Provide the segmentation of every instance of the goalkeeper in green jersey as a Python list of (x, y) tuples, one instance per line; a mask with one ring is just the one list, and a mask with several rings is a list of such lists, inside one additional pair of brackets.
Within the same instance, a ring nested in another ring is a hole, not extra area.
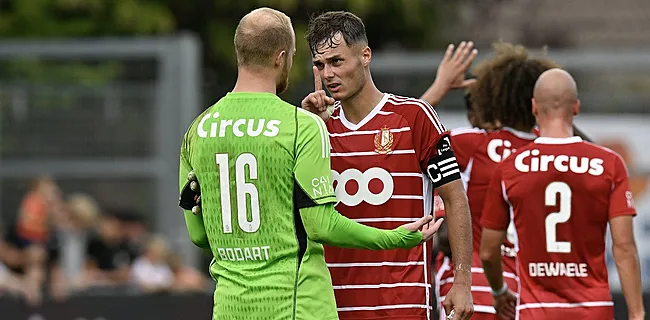
[[(286, 89), (295, 51), (295, 35), (289, 17), (273, 9), (261, 8), (251, 12), (240, 21), (234, 37), (238, 66), (238, 78), (233, 90), (196, 118), (183, 138), (180, 156), (180, 206), (186, 210), (184, 214), (190, 237), (193, 243), (202, 248), (210, 249), (214, 257), (210, 266), (210, 274), (217, 284), (214, 296), (213, 319), (273, 319), (326, 320), (338, 318), (330, 275), (324, 259), (322, 244), (353, 248), (377, 249), (411, 248), (431, 238), (441, 223), (432, 223), (430, 216), (392, 230), (381, 230), (365, 226), (341, 216), (334, 208), (336, 201), (331, 180), (329, 137), (324, 122), (318, 117), (283, 101), (275, 95)], [(323, 92), (321, 98), (330, 99)]]

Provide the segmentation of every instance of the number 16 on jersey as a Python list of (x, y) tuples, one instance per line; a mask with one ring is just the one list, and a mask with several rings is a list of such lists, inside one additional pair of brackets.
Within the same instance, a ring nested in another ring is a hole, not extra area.
[[(260, 226), (260, 216), (258, 190), (254, 183), (246, 182), (245, 171), (245, 167), (249, 166), (249, 180), (257, 180), (257, 160), (253, 154), (249, 153), (243, 153), (236, 158), (235, 165), (235, 180), (238, 223), (241, 230), (248, 233), (252, 233), (257, 232)], [(231, 190), (230, 185), (229, 158), (229, 154), (216, 154), (216, 162), (219, 167), (219, 176), (223, 230), (224, 233), (232, 233)], [(247, 194), (250, 198), (251, 220), (248, 219), (247, 208)]]

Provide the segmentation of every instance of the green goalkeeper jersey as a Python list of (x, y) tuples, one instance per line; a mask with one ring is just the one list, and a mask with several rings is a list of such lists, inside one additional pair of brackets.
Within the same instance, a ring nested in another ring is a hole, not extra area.
[(320, 118), (285, 102), (275, 95), (268, 93), (229, 93), (194, 120), (184, 137), (181, 149), (179, 182), (182, 189), (187, 182), (187, 174), (191, 169), (195, 172), (201, 191), (202, 214), (195, 215), (185, 210), (185, 218), (191, 239), (198, 246), (210, 249), (214, 257), (210, 266), (210, 274), (217, 284), (214, 294), (213, 319), (247, 320), (286, 319), (338, 319), (331, 281), (324, 257), (322, 243), (351, 247), (385, 249), (416, 246), (423, 236), (418, 232), (411, 233), (402, 228), (389, 231), (382, 231), (364, 226), (346, 219), (334, 211), (333, 205), (336, 201), (331, 181), (329, 140), (325, 124)]

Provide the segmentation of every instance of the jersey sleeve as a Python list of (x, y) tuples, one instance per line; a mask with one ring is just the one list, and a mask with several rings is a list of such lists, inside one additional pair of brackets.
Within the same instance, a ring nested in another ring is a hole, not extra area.
[(620, 156), (616, 155), (614, 162), (613, 170), (612, 191), (609, 200), (609, 219), (625, 215), (636, 215), (636, 211), (632, 193), (629, 187), (629, 177), (627, 168)]
[(308, 197), (307, 201), (300, 201), (298, 204), (299, 208), (336, 202), (336, 199), (331, 178), (330, 155), (330, 149), (329, 138), (325, 124), (319, 117), (308, 112), (302, 109), (297, 108), (296, 119), (297, 130), (295, 144), (295, 154), (294, 177), (297, 184)]
[(425, 171), (431, 158), (439, 154), (437, 146), (446, 136), (448, 141), (449, 133), (440, 120), (433, 107), (426, 102), (422, 101), (421, 103), (423, 104), (416, 114), (412, 125), (414, 145), (417, 153), (422, 170)]
[[(192, 242), (199, 247), (204, 248), (209, 248), (209, 244), (203, 221), (202, 215), (194, 215), (191, 210), (184, 210), (184, 216), (188, 233)], [(189, 143), (188, 132), (184, 136), (182, 141), (180, 153), (179, 178), (179, 192), (182, 192), (188, 180), (188, 174), (192, 169), (189, 154)]]
[(419, 244), (422, 240), (422, 233), (418, 231), (414, 232), (410, 232), (401, 226), (391, 230), (383, 230), (364, 225), (343, 216), (335, 210), (333, 202), (329, 204), (310, 207), (300, 209), (301, 218), (307, 234), (311, 240), (321, 243), (338, 247), (375, 250), (381, 250), (401, 248), (410, 248)]
[(496, 230), (506, 230), (510, 222), (510, 217), (509, 204), (505, 198), (504, 191), (502, 188), (503, 179), (502, 172), (503, 163), (501, 163), (494, 172), (487, 190), (482, 212), (481, 225), (485, 228)]
[(484, 130), (476, 128), (460, 128), (458, 129), (451, 130), (450, 137), (454, 154), (455, 154), (456, 160), (461, 171), (465, 171), (465, 170), (483, 138), (487, 135)]
[(421, 107), (415, 117), (412, 127), (415, 150), (423, 173), (427, 174), (435, 189), (450, 182), (461, 179), (459, 168), (452, 147), (449, 133), (439, 119), (434, 109), (427, 103), (422, 101)]

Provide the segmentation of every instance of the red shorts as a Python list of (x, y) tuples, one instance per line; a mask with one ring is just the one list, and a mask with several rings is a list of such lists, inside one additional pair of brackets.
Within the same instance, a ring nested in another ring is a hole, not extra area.
[(517, 308), (517, 319), (521, 320), (564, 319), (577, 319), (610, 320), (614, 319), (614, 310), (613, 306), (597, 306), (581, 307), (571, 303), (563, 303), (556, 307), (543, 307), (539, 304), (531, 303), (523, 304)]
[[(471, 319), (497, 319), (493, 305), (493, 299), (489, 285), (481, 267), (475, 267), (481, 263), (473, 260), (472, 275), (472, 295), (474, 306), (474, 314)], [(442, 304), (446, 295), (452, 287), (454, 278), (453, 269), (453, 264), (450, 259), (441, 254), (439, 254), (436, 260), (436, 288), (435, 292), (438, 303)], [(518, 278), (516, 275), (516, 267), (515, 258), (504, 257), (504, 279), (511, 291), (517, 294), (518, 288)], [(445, 319), (444, 309), (441, 306), (441, 319)], [(476, 256), (474, 260), (479, 259)]]

